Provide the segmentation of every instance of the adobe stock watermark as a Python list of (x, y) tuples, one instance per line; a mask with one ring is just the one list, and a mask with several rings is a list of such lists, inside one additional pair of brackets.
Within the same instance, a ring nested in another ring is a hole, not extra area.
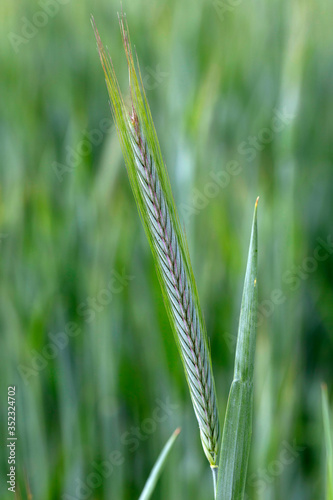
[(152, 68), (148, 66), (145, 67), (144, 73), (142, 79), (143, 87), (146, 91), (150, 91), (155, 90), (158, 86), (162, 84), (169, 75), (169, 73), (161, 69), (159, 64), (154, 68)]
[(191, 195), (190, 203), (186, 203), (184, 202), (179, 205), (180, 214), (185, 224), (188, 223), (191, 217), (198, 214), (207, 207), (211, 200), (217, 197), (221, 190), (225, 189), (230, 183), (232, 178), (240, 174), (243, 170), (241, 164), (236, 160), (232, 160), (227, 163), (224, 169), (217, 171), (212, 171), (209, 173), (210, 181), (205, 183), (204, 187), (201, 189), (193, 188)]
[(226, 17), (226, 14), (232, 12), (243, 3), (244, 0), (213, 0), (213, 6), (215, 10), (220, 21), (224, 21)]
[[(304, 446), (300, 446), (296, 444), (295, 439), (292, 445), (283, 440), (281, 449), (277, 459), (270, 462), (267, 467), (259, 469), (248, 477), (247, 484), (253, 487), (256, 495), (260, 495), (264, 493), (271, 484), (273, 484), (277, 477), (283, 474), (284, 470), (298, 459), (299, 455), (307, 448)], [(251, 500), (248, 494), (245, 493), (244, 500)]]
[[(39, 353), (36, 349), (31, 349), (30, 354), (31, 356), (29, 364), (18, 364), (18, 371), (23, 379), (25, 386), (29, 384), (31, 378), (38, 376), (48, 365), (49, 361), (53, 360), (58, 356), (59, 352), (65, 349), (69, 343), (70, 339), (78, 336), (83, 331), (76, 322), (68, 322), (65, 326), (64, 331), (53, 333), (48, 333), (49, 340)], [(77, 314), (82, 317), (85, 323), (91, 323), (95, 318), (97, 313), (102, 312), (112, 301), (114, 296), (122, 292), (128, 284), (128, 282), (134, 279), (134, 276), (127, 275), (123, 269), (122, 275), (114, 270), (111, 274), (111, 278), (105, 288), (101, 289), (95, 297), (89, 297), (77, 306)]]
[[(288, 297), (287, 291), (295, 292), (300, 287), (303, 281), (305, 281), (318, 269), (319, 263), (328, 260), (333, 253), (333, 240), (332, 235), (328, 235), (325, 241), (321, 236), (316, 239), (317, 245), (310, 256), (305, 257), (299, 265), (295, 265), (290, 269), (284, 272), (282, 276), (282, 283), (285, 285), (284, 288), (276, 288), (271, 291), (269, 297), (259, 302), (258, 305), (257, 326), (261, 326), (274, 312), (277, 307), (285, 303)], [(237, 340), (237, 333), (232, 334), (224, 331), (223, 338), (231, 354), (235, 351)]]
[(123, 465), (126, 460), (126, 454), (136, 452), (142, 443), (148, 439), (157, 429), (160, 424), (166, 421), (179, 406), (170, 402), (169, 397), (166, 401), (156, 400), (156, 405), (150, 418), (146, 418), (141, 422), (140, 426), (134, 427), (123, 433), (120, 437), (120, 441), (123, 446), (121, 450), (117, 449), (110, 452), (106, 460), (91, 462), (91, 470), (84, 480), (80, 478), (75, 478), (75, 490), (72, 494), (64, 493), (61, 498), (63, 500), (88, 500), (92, 495), (94, 490), (102, 485), (104, 480), (109, 479), (116, 469)]
[(76, 311), (79, 316), (82, 316), (86, 323), (91, 323), (95, 318), (97, 313), (101, 312), (112, 302), (114, 295), (120, 294), (128, 284), (128, 282), (133, 280), (135, 276), (127, 275), (124, 268), (122, 274), (119, 274), (116, 270), (112, 271), (112, 276), (106, 287), (100, 290), (95, 297), (89, 297), (84, 301), (79, 304)]
[[(98, 127), (90, 130), (84, 129), (81, 132), (82, 138), (74, 148), (68, 145), (65, 148), (65, 159), (64, 164), (53, 160), (52, 167), (59, 181), (62, 182), (65, 175), (74, 171), (81, 163), (83, 159), (91, 154), (94, 146), (95, 147), (99, 146), (103, 141), (105, 135), (109, 132), (115, 130), (115, 126), (110, 118), (104, 118), (99, 121)], [(151, 91), (157, 88), (169, 76), (168, 72), (162, 70), (158, 64), (156, 68), (146, 67), (143, 73), (142, 81), (145, 91)]]
[(29, 20), (26, 16), (21, 18), (21, 25), (19, 33), (13, 32), (9, 32), (7, 36), (15, 52), (18, 53), (21, 46), (29, 43), (37, 35), (39, 31), (47, 25), (51, 19), (57, 15), (61, 6), (68, 4), (71, 0), (39, 0), (37, 5), (41, 8), (35, 12)]
[(68, 144), (65, 148), (65, 162), (61, 163), (53, 160), (52, 167), (59, 181), (62, 182), (65, 174), (70, 173), (79, 166), (83, 158), (89, 156), (92, 152), (93, 146), (97, 147), (102, 143), (106, 133), (115, 128), (111, 119), (107, 118), (104, 118), (99, 121), (98, 127), (90, 130), (83, 129), (81, 132), (83, 139), (78, 142), (75, 148), (71, 148)]
[(269, 318), (274, 312), (276, 308), (287, 301), (287, 295), (286, 291), (294, 292), (299, 289), (303, 281), (309, 279), (310, 275), (317, 271), (319, 264), (329, 259), (333, 252), (333, 241), (332, 236), (330, 233), (325, 240), (319, 236), (316, 240), (317, 244), (310, 256), (304, 257), (300, 265), (295, 265), (290, 269), (284, 272), (282, 276), (282, 282), (285, 288), (276, 288), (271, 291), (269, 298), (262, 300), (258, 305), (258, 318), (257, 325), (260, 326), (264, 323), (265, 319)]
[(237, 333), (231, 334), (228, 332), (224, 332), (223, 334), (223, 338), (227, 346), (230, 353), (236, 352), (235, 351), (235, 350), (237, 342), (237, 337), (238, 337)]
[[(211, 200), (217, 197), (221, 190), (225, 189), (230, 183), (233, 178), (239, 175), (243, 172), (243, 166), (239, 160), (234, 159), (228, 162), (225, 167), (219, 171), (211, 171), (209, 174), (210, 180), (200, 189), (194, 188), (191, 195), (190, 203), (181, 203), (179, 207), (182, 218), (186, 224), (192, 216), (197, 214), (207, 207)], [(244, 156), (246, 161), (249, 163), (253, 162), (259, 153), (263, 151), (267, 145), (273, 141), (275, 135), (283, 131), (291, 122), (296, 116), (290, 113), (284, 108), (282, 111), (274, 109), (270, 127), (264, 127), (254, 136), (248, 136), (246, 140), (242, 141), (237, 148), (239, 155)]]
[(272, 142), (276, 134), (281, 133), (292, 121), (297, 116), (293, 113), (288, 112), (288, 111), (285, 107), (282, 111), (275, 109), (273, 112), (273, 117), (271, 121), (270, 127), (265, 127), (260, 130), (256, 136), (248, 136), (247, 139), (240, 143), (238, 147), (238, 151), (240, 155), (244, 155), (247, 162), (252, 162), (256, 158), (258, 153), (264, 150), (266, 146)]

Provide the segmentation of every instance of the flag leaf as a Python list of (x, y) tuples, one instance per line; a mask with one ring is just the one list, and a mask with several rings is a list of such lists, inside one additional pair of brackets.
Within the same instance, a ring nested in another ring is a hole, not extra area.
[(244, 495), (252, 431), (253, 389), (253, 378), (256, 335), (257, 313), (257, 254), (258, 250), (257, 231), (257, 200), (255, 205), (247, 266), (243, 292), (235, 358), (234, 378), (230, 389), (222, 437), (217, 488), (216, 500), (242, 500)]

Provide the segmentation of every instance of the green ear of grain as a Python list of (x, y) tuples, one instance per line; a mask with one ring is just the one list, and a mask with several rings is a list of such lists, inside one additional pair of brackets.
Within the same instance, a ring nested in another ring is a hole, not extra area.
[(257, 238), (257, 199), (255, 207), (245, 280), (242, 301), (237, 342), (234, 376), (229, 395), (223, 431), (216, 500), (242, 500), (244, 495), (252, 430), (253, 384), (253, 378), (256, 334), (257, 312), (257, 253), (258, 249)]
[(333, 500), (333, 440), (332, 427), (329, 408), (329, 404), (327, 391), (327, 387), (324, 383), (322, 386), (322, 405), (323, 419), (325, 440), (327, 461), (327, 465), (326, 494), (326, 500)]
[(166, 168), (163, 159), (144, 88), (138, 63), (135, 64), (126, 18), (124, 14), (120, 18), (120, 25), (129, 71), (130, 103), (126, 105), (121, 92), (110, 56), (103, 45), (93, 19), (92, 21), (110, 100), (111, 109), (124, 156), (129, 178), (139, 212), (153, 255), (166, 309), (181, 358), (199, 428), (200, 436), (204, 452), (211, 466), (216, 465), (220, 432), (217, 400), (206, 328), (200, 305), (185, 235), (182, 230), (174, 201)]
[(180, 428), (177, 428), (173, 433), (165, 445), (154, 466), (151, 472), (144, 488), (138, 500), (148, 500), (151, 496), (154, 490), (163, 468), (171, 450), (180, 432)]

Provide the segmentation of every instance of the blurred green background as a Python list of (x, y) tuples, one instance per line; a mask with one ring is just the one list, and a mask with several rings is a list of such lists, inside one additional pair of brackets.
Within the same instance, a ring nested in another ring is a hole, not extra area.
[[(56, 0), (11, 2), (3, 0), (0, 5), (0, 137), (1, 159), (0, 186), (0, 289), (1, 499), (14, 498), (7, 490), (7, 386), (17, 385), (17, 498), (38, 500), (137, 499), (155, 459), (171, 432), (179, 425), (183, 429), (156, 490), (153, 499), (191, 500), (212, 498), (211, 474), (202, 450), (182, 367), (164, 308), (150, 250), (138, 216), (109, 109), (107, 92), (90, 23), (91, 13), (112, 56), (121, 87), (127, 92), (128, 76), (117, 17), (121, 4), (114, 0)], [(332, 3), (325, 0), (197, 0), (123, 0), (133, 42), (138, 53), (145, 86), (176, 201), (186, 232), (209, 337), (222, 422), (232, 376), (235, 341), (254, 201), (259, 194), (259, 322), (256, 363), (254, 428), (246, 493), (248, 500), (325, 499), (325, 453), (319, 385), (325, 380), (332, 397), (333, 381), (333, 249), (332, 245), (333, 181), (333, 95), (332, 91), (333, 59)]]

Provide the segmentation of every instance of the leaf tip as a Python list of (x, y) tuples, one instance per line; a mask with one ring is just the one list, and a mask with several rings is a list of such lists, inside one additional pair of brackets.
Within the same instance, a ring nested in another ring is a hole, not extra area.
[(259, 196), (258, 196), (255, 203), (255, 209), (257, 209), (259, 198)]

